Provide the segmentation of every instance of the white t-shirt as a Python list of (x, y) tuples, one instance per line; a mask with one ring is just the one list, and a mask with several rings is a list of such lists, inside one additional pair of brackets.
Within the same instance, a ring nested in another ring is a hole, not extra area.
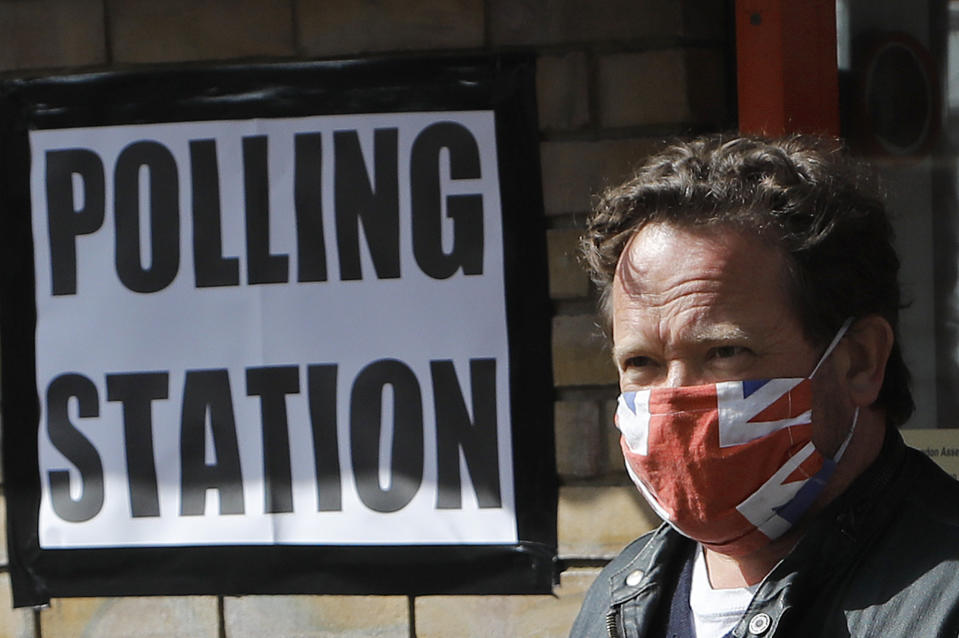
[(758, 588), (758, 584), (750, 587), (723, 589), (713, 589), (710, 584), (703, 550), (701, 546), (697, 550), (693, 567), (689, 599), (696, 638), (723, 638), (733, 629), (745, 612), (755, 592)]

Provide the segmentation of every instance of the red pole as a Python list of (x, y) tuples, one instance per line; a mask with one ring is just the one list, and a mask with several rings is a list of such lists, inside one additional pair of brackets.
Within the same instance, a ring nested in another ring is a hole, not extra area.
[(739, 122), (741, 132), (776, 136), (795, 132), (812, 133), (839, 136), (839, 127), (835, 0), (736, 0), (736, 22)]

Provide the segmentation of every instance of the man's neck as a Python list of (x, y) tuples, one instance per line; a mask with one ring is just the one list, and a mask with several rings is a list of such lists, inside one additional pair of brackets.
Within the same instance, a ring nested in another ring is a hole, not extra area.
[(731, 557), (704, 547), (704, 553), (710, 585), (715, 589), (740, 588), (758, 584), (773, 568), (778, 562), (790, 552), (799, 536), (798, 530), (793, 530), (777, 540), (773, 541), (756, 551), (746, 556)]
[[(804, 526), (800, 526), (748, 555), (732, 557), (705, 548), (705, 559), (711, 586), (715, 589), (745, 587), (759, 583), (792, 549), (803, 533)], [(878, 456), (883, 443), (885, 432), (885, 417), (881, 411), (864, 410), (863, 416), (850, 444), (831, 481), (809, 513), (814, 515), (845, 490)]]

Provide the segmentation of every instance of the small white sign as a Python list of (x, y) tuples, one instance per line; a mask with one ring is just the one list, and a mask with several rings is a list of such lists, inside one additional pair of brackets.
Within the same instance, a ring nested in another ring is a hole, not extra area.
[(959, 429), (951, 428), (944, 428), (940, 429), (902, 429), (901, 432), (904, 439), (907, 444), (923, 452), (954, 478), (959, 478)]

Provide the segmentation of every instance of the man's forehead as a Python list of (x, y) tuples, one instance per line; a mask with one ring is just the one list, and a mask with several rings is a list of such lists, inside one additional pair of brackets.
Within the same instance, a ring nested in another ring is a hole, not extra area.
[(756, 268), (775, 269), (777, 277), (785, 272), (785, 258), (781, 250), (756, 233), (725, 225), (693, 226), (681, 226), (660, 222), (643, 226), (628, 241), (619, 259), (613, 284), (629, 295), (639, 295), (665, 293), (670, 285), (699, 277), (703, 280), (730, 278), (748, 280)]

